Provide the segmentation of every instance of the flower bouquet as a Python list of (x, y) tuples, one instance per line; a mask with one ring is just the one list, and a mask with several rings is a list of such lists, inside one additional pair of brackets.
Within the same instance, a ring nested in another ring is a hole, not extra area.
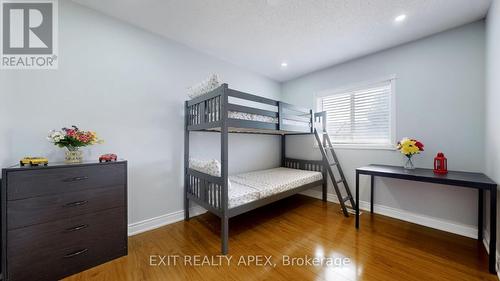
[(424, 151), (424, 144), (416, 139), (404, 138), (402, 140), (398, 142), (397, 147), (397, 148), (401, 153), (407, 157), (404, 167), (406, 169), (413, 169), (415, 168), (413, 163), (412, 160), (413, 155), (418, 154), (423, 151)]
[(73, 126), (69, 128), (62, 128), (61, 131), (57, 131), (53, 130), (49, 132), (48, 140), (53, 143), (59, 147), (67, 149), (66, 153), (65, 162), (68, 163), (78, 163), (82, 162), (83, 156), (82, 158), (83, 153), (79, 149), (82, 147), (103, 143), (103, 140), (99, 139), (96, 133), (92, 131), (81, 131), (77, 126)]

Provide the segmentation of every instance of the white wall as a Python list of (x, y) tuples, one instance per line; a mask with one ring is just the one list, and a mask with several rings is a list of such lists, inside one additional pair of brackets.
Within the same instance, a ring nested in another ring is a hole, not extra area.
[[(425, 143), (426, 152), (416, 157), (416, 167), (432, 167), (433, 159), (437, 151), (443, 151), (449, 159), (449, 170), (482, 171), (484, 166), (484, 77), (485, 73), (484, 54), (484, 22), (477, 22), (453, 30), (352, 61), (310, 74), (282, 84), (282, 97), (289, 102), (310, 107), (314, 106), (314, 94), (324, 90), (340, 88), (365, 81), (396, 75), (397, 138), (414, 137)], [(470, 236), (476, 235), (477, 223), (477, 191), (469, 189), (428, 184), (421, 184), (389, 179), (377, 179), (375, 202), (386, 213), (395, 214), (406, 219)], [(402, 157), (397, 151), (337, 149), (338, 154), (352, 190), (354, 189), (354, 168), (373, 163), (402, 165)], [(320, 153), (311, 147), (309, 138), (304, 137), (297, 139), (287, 147), (289, 154), (296, 157), (306, 157), (315, 154), (318, 158)], [(361, 200), (369, 202), (369, 186), (367, 177), (361, 180)]]
[[(487, 74), (486, 87), (486, 142), (485, 146), (486, 152), (486, 173), (497, 182), (500, 182), (500, 94), (500, 6), (500, 2), (497, 0), (492, 3), (486, 22), (486, 48), (487, 52), (486, 63)], [(497, 223), (497, 234), (500, 233), (500, 224)], [(500, 206), (500, 200), (497, 200), (497, 205)], [(497, 243), (497, 249), (500, 249), (500, 245)], [(500, 217), (500, 209), (497, 216)], [(487, 223), (487, 229), (489, 229), (489, 224)]]
[[(107, 143), (86, 150), (86, 158), (93, 159), (104, 152), (114, 152), (129, 161), (129, 223), (135, 222), (182, 210), (183, 170), (183, 104), (187, 87), (200, 81), (213, 72), (219, 73), (230, 86), (237, 89), (277, 99), (280, 94), (280, 85), (276, 82), (187, 48), (68, 1), (59, 1), (59, 69), (54, 71), (0, 71), (0, 163), (3, 167), (16, 163), (22, 156), (31, 155), (48, 156), (51, 161), (61, 160), (65, 151), (49, 144), (45, 139), (48, 130), (75, 124), (83, 128), (96, 130)], [(230, 172), (253, 169), (261, 165), (265, 168), (279, 163), (278, 137), (240, 136), (230, 136)], [(206, 147), (214, 146), (217, 152), (219, 148), (215, 134), (209, 134), (207, 141), (194, 141), (197, 145)]]

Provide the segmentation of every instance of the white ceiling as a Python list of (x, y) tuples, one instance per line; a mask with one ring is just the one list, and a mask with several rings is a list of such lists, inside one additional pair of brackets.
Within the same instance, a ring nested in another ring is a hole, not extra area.
[[(484, 18), (492, 0), (140, 0), (73, 0), (79, 3), (176, 41), (229, 62), (254, 71), (279, 81), (285, 81), (319, 69), (391, 47)], [(393, 19), (400, 14), (406, 14), (407, 18), (403, 23), (396, 24)], [(285, 60), (289, 67), (282, 69), (281, 64)]]

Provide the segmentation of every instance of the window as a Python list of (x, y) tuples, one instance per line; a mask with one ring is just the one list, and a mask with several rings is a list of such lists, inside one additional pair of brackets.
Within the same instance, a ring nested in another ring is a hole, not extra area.
[(317, 98), (318, 111), (327, 111), (327, 130), (333, 144), (340, 146), (375, 147), (387, 148), (394, 147), (394, 130), (395, 126), (394, 117), (394, 78), (380, 82), (367, 84), (364, 86), (341, 91), (329, 92)]

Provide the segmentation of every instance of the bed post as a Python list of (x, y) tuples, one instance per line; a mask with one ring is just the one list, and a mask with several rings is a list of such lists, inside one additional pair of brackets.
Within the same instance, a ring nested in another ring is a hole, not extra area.
[(223, 181), (222, 192), (222, 199), (221, 222), (221, 251), (223, 255), (227, 255), (228, 251), (229, 221), (228, 212), (228, 144), (228, 130), (227, 123), (228, 113), (227, 109), (228, 99), (228, 85), (224, 84), (222, 89), (221, 100), (221, 114), (222, 112), (221, 133), (221, 176)]
[(323, 184), (322, 182), (322, 201), (327, 202), (327, 184), (328, 186), (327, 175), (326, 169), (324, 166), (322, 169)]
[[(283, 134), (281, 136), (281, 167), (285, 167), (286, 151), (286, 144), (285, 139), (286, 141), (286, 136), (287, 135)], [(283, 109), (282, 104), (279, 100), (278, 102), (278, 129), (280, 130), (282, 129), (283, 115)]]
[(315, 118), (313, 110), (312, 109), (309, 111), (310, 115), (310, 121), (311, 125), (310, 132), (312, 134), (314, 133), (315, 125), (314, 127), (315, 121), (314, 123), (315, 119)]
[(282, 135), (281, 136), (281, 167), (286, 167), (286, 135), (284, 134)]
[(189, 118), (188, 103), (186, 100), (185, 105), (185, 121), (184, 148), (184, 218), (186, 221), (189, 220), (189, 209), (188, 188), (188, 179), (189, 157), (189, 135), (188, 124)]
[[(327, 168), (324, 164), (322, 170), (323, 177), (322, 192), (322, 199), (325, 203), (327, 200), (327, 195), (328, 179)], [(320, 116), (321, 123), (322, 127), (322, 138), (323, 136), (322, 143), (318, 145), (320, 145), (325, 146), (326, 142), (326, 135), (324, 134), (326, 131), (326, 112), (322, 112)], [(314, 129), (314, 122), (313, 124), (313, 131)], [(325, 162), (328, 162), (328, 158), (327, 161)]]

